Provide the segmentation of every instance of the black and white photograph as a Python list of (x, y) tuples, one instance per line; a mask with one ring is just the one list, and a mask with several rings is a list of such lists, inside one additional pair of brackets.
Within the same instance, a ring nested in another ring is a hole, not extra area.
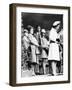
[[(12, 44), (13, 42), (13, 46), (11, 45), (12, 48), (13, 48), (11, 53), (13, 53), (11, 56), (11, 60), (14, 60), (9, 64), (13, 63), (13, 67), (12, 65), (11, 68), (12, 72), (9, 74), (13, 75), (11, 80), (12, 80), (15, 82), (12, 84), (17, 85), (33, 85), (59, 83), (66, 83), (70, 82), (70, 8), (68, 7), (55, 6), (37, 5), (16, 4), (14, 4), (11, 9), (13, 13), (13, 18), (10, 19), (12, 20), (11, 22), (12, 24), (11, 29), (13, 33), (12, 36), (13, 39), (11, 43)], [(12, 13), (11, 14), (12, 16)]]
[(22, 12), (21, 15), (21, 21), (22, 19), (21, 26), (21, 71), (22, 77), (29, 76), (29, 77), (32, 76), (40, 75), (55, 76), (63, 75), (63, 14), (48, 14), (32, 13), (26, 13)]

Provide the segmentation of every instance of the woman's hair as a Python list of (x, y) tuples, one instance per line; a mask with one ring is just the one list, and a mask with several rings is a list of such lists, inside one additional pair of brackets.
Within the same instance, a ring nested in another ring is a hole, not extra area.
[(35, 28), (30, 25), (27, 26), (28, 33), (30, 33), (31, 28), (33, 28), (33, 29)]

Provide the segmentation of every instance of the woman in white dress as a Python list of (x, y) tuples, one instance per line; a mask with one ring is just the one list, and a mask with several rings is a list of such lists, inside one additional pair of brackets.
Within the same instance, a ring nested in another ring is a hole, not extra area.
[(41, 57), (43, 61), (43, 64), (44, 74), (46, 74), (46, 65), (48, 62), (48, 47), (49, 43), (47, 39), (45, 37), (45, 33), (46, 35), (45, 29), (42, 29), (41, 34), (42, 32), (41, 43), (42, 50)]
[(57, 69), (56, 65), (58, 60), (59, 61), (60, 61), (59, 50), (58, 40), (57, 42), (58, 38), (58, 33), (57, 32), (60, 27), (60, 21), (55, 21), (53, 24), (53, 26), (51, 30), (50, 31), (49, 38), (50, 40), (49, 53), (48, 59), (51, 63), (52, 71), (52, 75), (57, 75), (56, 69)]

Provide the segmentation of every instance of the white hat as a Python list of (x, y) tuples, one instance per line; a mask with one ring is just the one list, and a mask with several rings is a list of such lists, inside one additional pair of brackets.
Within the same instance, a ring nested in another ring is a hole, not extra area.
[(61, 23), (59, 22), (61, 21), (55, 21), (53, 24), (53, 26), (55, 26)]
[(45, 33), (46, 32), (45, 29), (42, 29), (41, 32)]

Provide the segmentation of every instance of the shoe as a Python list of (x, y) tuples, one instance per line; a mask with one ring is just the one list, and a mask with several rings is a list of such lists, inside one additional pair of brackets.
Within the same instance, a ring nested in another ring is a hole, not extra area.
[(40, 72), (36, 72), (36, 75), (41, 75)]
[(58, 74), (53, 74), (53, 76), (58, 76)]
[(32, 74), (32, 76), (35, 76), (35, 74)]

